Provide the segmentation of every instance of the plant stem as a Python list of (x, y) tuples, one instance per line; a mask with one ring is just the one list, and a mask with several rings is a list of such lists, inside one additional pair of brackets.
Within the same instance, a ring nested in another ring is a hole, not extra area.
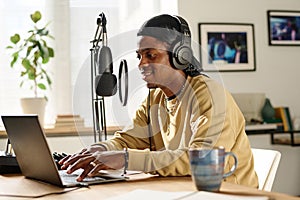
[(37, 99), (37, 82), (35, 78), (34, 81), (34, 95)]

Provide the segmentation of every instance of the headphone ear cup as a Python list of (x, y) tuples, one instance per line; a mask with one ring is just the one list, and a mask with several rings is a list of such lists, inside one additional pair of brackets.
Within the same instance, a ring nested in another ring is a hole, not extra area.
[(190, 47), (189, 46), (184, 44), (182, 46), (181, 42), (177, 42), (172, 49), (171, 55), (172, 55), (170, 59), (172, 66), (173, 66), (177, 69), (182, 70), (186, 69), (191, 62), (192, 64), (193, 53)]

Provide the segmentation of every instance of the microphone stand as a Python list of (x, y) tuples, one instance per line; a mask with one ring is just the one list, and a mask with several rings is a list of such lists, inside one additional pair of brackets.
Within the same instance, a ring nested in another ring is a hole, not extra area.
[[(96, 92), (96, 87), (94, 81), (97, 75), (100, 74), (100, 66), (96, 67), (98, 62), (99, 64), (98, 55), (101, 49), (98, 42), (102, 42), (102, 47), (107, 47), (107, 38), (106, 23), (106, 19), (104, 13), (101, 13), (97, 19), (97, 27), (96, 32), (94, 38), (91, 42), (93, 45), (90, 50), (91, 58), (91, 77), (92, 101), (93, 119), (94, 137), (94, 141), (97, 142), (97, 135), (98, 137), (98, 141), (102, 141), (102, 133), (106, 137), (103, 139), (107, 140), (107, 133), (106, 118), (105, 109), (104, 96), (99, 96)], [(128, 68), (126, 60), (122, 60), (120, 64), (118, 82), (119, 80), (119, 97), (122, 104), (124, 107), (127, 103), (128, 93)], [(124, 78), (125, 88), (124, 99), (122, 96), (121, 84), (121, 80), (122, 74)]]
[[(102, 141), (102, 134), (104, 134), (105, 138), (106, 141), (107, 139), (107, 134), (106, 119), (105, 108), (104, 97), (102, 96), (98, 96), (95, 91), (95, 85), (94, 81), (97, 74), (97, 68), (95, 58), (100, 48), (99, 43), (101, 40), (104, 46), (108, 45), (107, 44), (106, 25), (106, 19), (104, 15), (104, 13), (101, 13), (99, 18), (97, 18), (97, 27), (93, 42), (92, 40), (93, 46), (90, 50), (91, 58), (91, 76), (92, 102), (93, 118), (94, 138), (94, 142), (101, 141)], [(99, 33), (99, 31), (100, 27), (101, 29)], [(97, 138), (98, 135), (98, 140)]]

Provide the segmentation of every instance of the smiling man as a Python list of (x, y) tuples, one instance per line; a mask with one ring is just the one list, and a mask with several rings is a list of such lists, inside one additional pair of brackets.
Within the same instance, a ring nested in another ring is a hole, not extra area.
[[(113, 138), (93, 145), (88, 149), (84, 149), (80, 153), (69, 156), (60, 161), (63, 169), (68, 169), (69, 174), (82, 167), (84, 171), (78, 178), (79, 182), (86, 176), (91, 176), (101, 169), (119, 169), (125, 167), (125, 169), (142, 171), (148, 173), (158, 174), (162, 176), (184, 176), (191, 175), (188, 152), (189, 148), (224, 146), (225, 150), (235, 153), (238, 159), (238, 167), (232, 176), (228, 177), (224, 181), (256, 187), (259, 185), (254, 169), (253, 158), (250, 145), (245, 132), (245, 121), (241, 112), (228, 91), (215, 81), (201, 73), (200, 63), (194, 58), (191, 46), (191, 34), (187, 22), (179, 16), (159, 15), (145, 22), (138, 32), (139, 40), (137, 54), (139, 61), (139, 68), (143, 80), (148, 83), (149, 92), (148, 96), (136, 112), (132, 125), (121, 131), (116, 132)], [(225, 164), (225, 173), (234, 165), (234, 160), (228, 159)]]

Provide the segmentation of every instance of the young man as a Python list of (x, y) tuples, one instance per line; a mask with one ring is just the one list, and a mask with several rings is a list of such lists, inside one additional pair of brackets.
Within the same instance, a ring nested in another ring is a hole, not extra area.
[[(187, 22), (179, 16), (159, 15), (148, 20), (140, 29), (138, 33), (140, 39), (138, 45), (137, 56), (140, 62), (138, 67), (149, 90), (148, 96), (137, 111), (133, 121), (132, 126), (116, 133), (112, 139), (93, 145), (88, 149), (84, 149), (80, 153), (69, 156), (60, 161), (63, 169), (68, 169), (69, 174), (82, 167), (84, 171), (78, 178), (79, 182), (86, 176), (91, 176), (101, 169), (119, 169), (124, 167), (130, 170), (138, 170), (163, 176), (183, 176), (190, 175), (189, 159), (188, 152), (189, 148), (207, 147), (211, 148), (219, 146), (223, 146), (226, 150), (235, 153), (238, 159), (238, 167), (232, 176), (228, 177), (225, 181), (254, 187), (258, 186), (257, 176), (254, 171), (253, 158), (250, 145), (245, 132), (245, 119), (229, 92), (216, 82), (201, 73), (201, 67), (194, 57), (191, 47), (191, 35)], [(234, 165), (234, 160), (228, 159), (225, 166), (225, 173)]]

